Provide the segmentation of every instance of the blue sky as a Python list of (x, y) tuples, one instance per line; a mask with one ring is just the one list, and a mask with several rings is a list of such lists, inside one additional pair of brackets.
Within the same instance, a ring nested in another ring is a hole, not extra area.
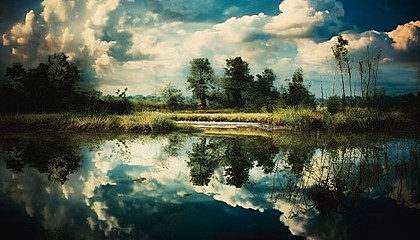
[[(298, 67), (302, 67), (305, 81), (311, 84), (310, 90), (320, 97), (320, 86), (322, 81), (325, 96), (329, 96), (340, 87), (330, 50), (336, 36), (342, 34), (350, 43), (349, 49), (353, 67), (353, 75), (358, 76), (357, 65), (368, 45), (373, 52), (382, 49), (378, 83), (389, 94), (417, 93), (420, 89), (420, 2), (412, 0), (272, 0), (265, 1), (251, 0), (204, 0), (200, 1), (180, 0), (48, 0), (41, 1), (5, 0), (0, 11), (0, 31), (2, 35), (2, 45), (0, 49), (0, 71), (4, 72), (5, 68), (18, 60), (30, 68), (45, 60), (48, 54), (62, 51), (83, 69), (84, 80), (107, 95), (128, 86), (128, 94), (152, 94), (158, 92), (169, 83), (187, 93), (185, 84), (189, 69), (189, 61), (194, 58), (204, 57), (209, 59), (216, 73), (222, 77), (226, 58), (240, 56), (249, 63), (252, 75), (260, 74), (265, 68), (271, 68), (277, 75), (277, 87), (284, 83), (284, 79), (289, 78)], [(356, 94), (360, 94), (357, 83), (359, 79), (354, 76)]]

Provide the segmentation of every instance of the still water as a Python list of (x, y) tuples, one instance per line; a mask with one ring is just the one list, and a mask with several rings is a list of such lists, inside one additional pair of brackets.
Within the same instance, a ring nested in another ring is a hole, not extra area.
[(148, 136), (126, 135), (2, 134), (0, 138), (0, 194), (1, 234), (10, 236), (14, 239), (404, 239), (419, 235), (420, 217), (420, 138), (400, 135), (361, 134), (331, 135), (280, 132), (267, 135), (184, 135)]

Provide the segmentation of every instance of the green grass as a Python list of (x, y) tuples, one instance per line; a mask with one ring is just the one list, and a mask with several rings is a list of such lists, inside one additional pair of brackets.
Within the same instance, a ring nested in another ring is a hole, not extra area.
[(90, 114), (83, 115), (83, 114), (68, 113), (58, 114), (24, 114), (8, 115), (0, 117), (0, 128), (11, 130), (34, 130), (41, 129), (60, 130), (64, 131), (68, 130), (77, 131), (98, 132), (105, 131), (132, 132), (151, 133), (166, 133), (181, 129), (177, 126), (175, 121), (161, 114), (153, 112), (142, 112), (134, 114), (126, 115)]
[(265, 113), (240, 113), (242, 112), (236, 113), (205, 113), (199, 112), (201, 113), (187, 112), (176, 112), (174, 113), (164, 113), (169, 117), (175, 120), (180, 121), (208, 121), (223, 122), (221, 121), (230, 122), (254, 122), (271, 123), (271, 114)]
[(411, 129), (418, 131), (418, 119), (413, 119), (414, 116), (399, 110), (391, 110), (383, 111), (365, 108), (348, 108), (344, 111), (332, 115), (324, 107), (316, 110), (308, 109), (278, 109), (273, 113), (216, 112), (162, 112), (152, 111), (138, 112), (127, 115), (116, 115), (97, 113), (80, 114), (76, 113), (50, 114), (19, 114), (0, 116), (0, 129), (13, 130), (30, 130), (45, 129), (71, 131), (100, 132), (102, 131), (123, 132), (158, 133), (167, 133), (175, 131), (191, 132), (198, 131), (196, 128), (186, 125), (177, 125), (175, 121), (216, 121), (239, 122), (256, 122), (270, 124), (276, 126), (284, 126), (295, 130), (332, 131), (377, 131), (397, 129)]
[(234, 112), (210, 113), (200, 112), (196, 113), (192, 112), (175, 112), (161, 113), (170, 118), (179, 121), (216, 121), (239, 122), (252, 122), (267, 123), (276, 126), (284, 126), (296, 130), (311, 130), (334, 131), (356, 131), (379, 130), (387, 130), (395, 128), (409, 128), (416, 127), (418, 120), (413, 118), (410, 114), (397, 110), (392, 110), (382, 111), (374, 109), (364, 108), (347, 108), (346, 110), (333, 115), (328, 112), (326, 108), (320, 108), (316, 110), (310, 109), (297, 109), (291, 108), (285, 109), (281, 108), (272, 113), (252, 113)]

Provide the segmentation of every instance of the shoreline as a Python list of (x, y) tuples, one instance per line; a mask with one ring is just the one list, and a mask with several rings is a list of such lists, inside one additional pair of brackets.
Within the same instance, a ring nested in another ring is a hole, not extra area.
[(156, 134), (162, 134), (174, 132), (180, 132), (189, 133), (198, 132), (208, 129), (252, 129), (264, 131), (285, 131), (338, 132), (385, 132), (397, 130), (408, 131), (420, 135), (420, 127), (419, 120), (413, 115), (399, 111), (382, 112), (365, 109), (351, 109), (344, 113), (331, 115), (324, 111), (296, 110), (286, 109), (281, 112), (271, 113), (238, 113), (214, 114), (171, 112), (137, 112), (125, 115), (119, 115), (88, 113), (61, 113), (39, 114), (13, 114), (0, 116), (0, 131), (19, 132), (50, 132), (125, 133)]

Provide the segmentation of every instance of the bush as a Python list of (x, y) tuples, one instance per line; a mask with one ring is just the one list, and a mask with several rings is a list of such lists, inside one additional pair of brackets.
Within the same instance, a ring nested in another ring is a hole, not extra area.
[(343, 110), (342, 107), (342, 102), (340, 97), (336, 96), (332, 96), (327, 100), (326, 104), (327, 106), (327, 111), (333, 115)]
[(102, 102), (104, 103), (101, 104), (104, 104), (103, 108), (105, 109), (107, 113), (112, 114), (131, 114), (134, 110), (134, 104), (130, 101), (126, 99), (119, 99), (109, 98)]

